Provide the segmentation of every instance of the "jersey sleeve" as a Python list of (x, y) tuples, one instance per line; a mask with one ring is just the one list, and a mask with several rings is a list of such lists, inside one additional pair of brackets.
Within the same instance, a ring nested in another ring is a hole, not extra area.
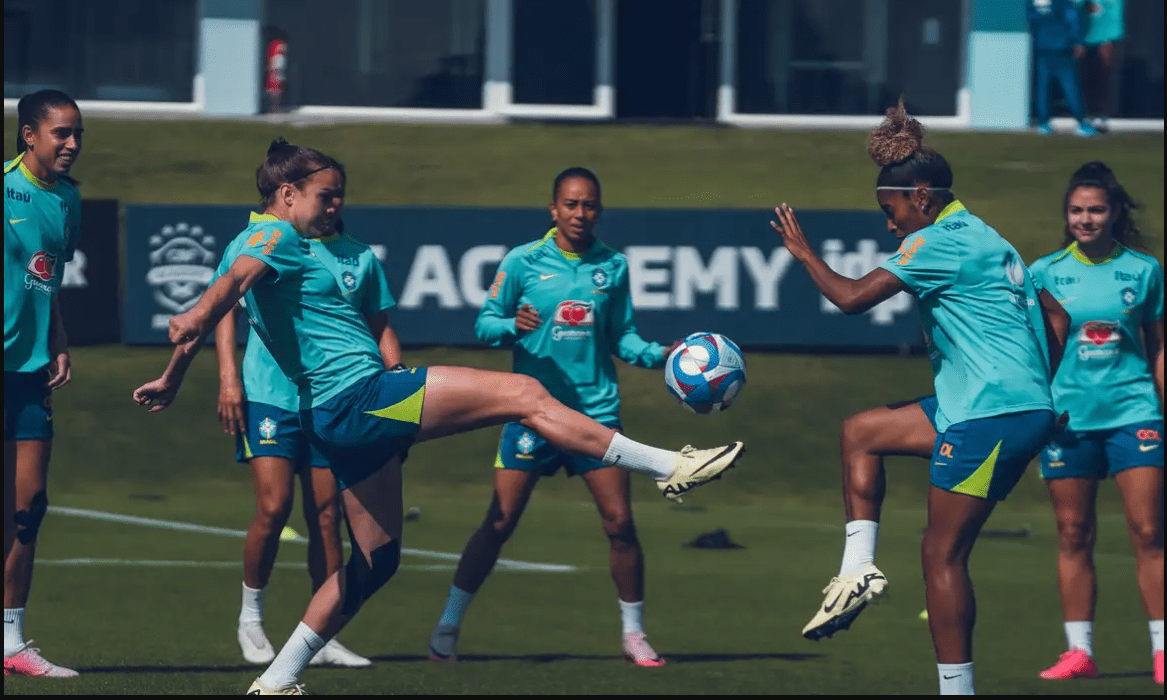
[(66, 212), (66, 239), (63, 254), (65, 263), (73, 260), (80, 237), (81, 221), (81, 200), (79, 192), (74, 188), (70, 186)]
[(942, 232), (929, 227), (906, 237), (898, 251), (880, 266), (900, 279), (918, 299), (941, 290), (951, 285), (959, 269), (959, 262), (952, 242), (944, 240)]
[(612, 288), (607, 321), (607, 331), (610, 344), (609, 351), (631, 365), (648, 368), (659, 368), (665, 365), (665, 348), (658, 343), (647, 341), (640, 337), (635, 326), (634, 311), (631, 301), (628, 267), (623, 263), (617, 270), (615, 283)]
[(367, 253), (367, 272), (363, 281), (364, 287), (361, 300), (362, 312), (366, 317), (371, 317), (388, 310), (397, 304), (389, 289), (383, 266), (370, 249)]
[(1162, 266), (1155, 260), (1148, 277), (1147, 296), (1144, 314), (1144, 323), (1162, 321), (1164, 313), (1164, 276)]
[(1031, 279), (1038, 294), (1042, 291), (1048, 289), (1051, 295), (1058, 297), (1058, 292), (1056, 286), (1052, 284), (1047, 272), (1050, 264), (1046, 258), (1041, 258), (1028, 267), (1028, 271)]
[(244, 234), (246, 238), (237, 249), (237, 253), (230, 264), (234, 263), (238, 256), (247, 256), (257, 259), (271, 267), (274, 273), (264, 276), (263, 281), (272, 283), (302, 269), (303, 252), (300, 246), (300, 237), (292, 227), (284, 222), (271, 222)]
[(518, 335), (515, 323), (516, 306), (521, 293), (521, 264), (518, 251), (511, 251), (500, 264), (495, 279), (488, 292), (475, 324), (475, 334), (478, 339), (494, 347), (506, 347), (513, 344)]

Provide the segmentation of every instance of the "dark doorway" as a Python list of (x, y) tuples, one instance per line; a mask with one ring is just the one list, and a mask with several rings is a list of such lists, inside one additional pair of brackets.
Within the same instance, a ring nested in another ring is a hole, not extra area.
[(698, 120), (715, 118), (720, 44), (720, 0), (620, 0), (616, 3), (616, 115), (618, 119), (643, 120)]

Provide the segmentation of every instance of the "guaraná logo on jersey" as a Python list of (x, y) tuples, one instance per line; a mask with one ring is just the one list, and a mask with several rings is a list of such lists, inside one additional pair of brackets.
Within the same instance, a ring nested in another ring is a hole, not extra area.
[(346, 291), (350, 293), (356, 290), (357, 286), (357, 281), (352, 272), (345, 270), (341, 277), (342, 284)]
[(1119, 323), (1108, 321), (1091, 321), (1083, 324), (1078, 335), (1078, 352), (1080, 359), (1107, 358), (1116, 356), (1119, 352), (1118, 346), (1122, 337), (1121, 327)]
[(51, 294), (53, 290), (50, 282), (54, 279), (57, 259), (58, 257), (42, 250), (35, 253), (26, 266), (27, 274), (25, 280), (26, 289), (36, 288), (44, 292)]
[(1127, 311), (1132, 310), (1136, 305), (1138, 297), (1136, 290), (1128, 286), (1121, 291), (1121, 298), (1123, 305)]
[[(175, 225), (167, 225), (149, 239), (151, 251), (149, 255), (150, 268), (145, 279), (154, 289), (154, 300), (164, 309), (173, 314), (181, 314), (193, 307), (206, 289), (214, 276), (216, 255), (212, 250), (215, 240), (211, 235), (204, 235), (202, 227), (183, 222)], [(156, 329), (168, 329), (170, 314), (154, 314), (151, 326)]]
[(556, 341), (560, 340), (586, 338), (591, 336), (590, 328), (594, 323), (594, 302), (586, 302), (575, 300), (569, 300), (558, 303), (553, 316), (554, 325), (551, 331), (552, 339)]

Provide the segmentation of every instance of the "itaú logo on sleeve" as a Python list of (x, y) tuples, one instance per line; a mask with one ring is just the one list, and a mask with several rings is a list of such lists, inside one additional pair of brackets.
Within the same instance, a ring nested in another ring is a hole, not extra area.
[(1116, 322), (1104, 321), (1091, 321), (1083, 324), (1078, 335), (1078, 352), (1080, 359), (1109, 358), (1118, 355), (1119, 351), (1118, 346), (1122, 338), (1120, 325)]
[(553, 316), (552, 339), (557, 340), (591, 337), (591, 327), (594, 323), (594, 302), (588, 301), (569, 300), (558, 303)]

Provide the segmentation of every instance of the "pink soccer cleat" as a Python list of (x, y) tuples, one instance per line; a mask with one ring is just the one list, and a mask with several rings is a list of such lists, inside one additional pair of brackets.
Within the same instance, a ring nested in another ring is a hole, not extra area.
[(638, 666), (645, 667), (658, 667), (665, 665), (665, 660), (656, 653), (647, 640), (646, 635), (642, 632), (624, 634), (624, 657)]
[(1098, 678), (1098, 669), (1096, 663), (1084, 650), (1074, 648), (1060, 655), (1058, 663), (1042, 672), (1038, 675), (1044, 679)]
[(32, 640), (28, 641), (20, 651), (13, 655), (4, 658), (4, 665), (5, 675), (21, 675), (60, 678), (67, 678), (79, 676), (77, 671), (53, 664), (40, 656), (39, 649), (30, 646)]
[(1164, 684), (1164, 651), (1160, 650), (1155, 653), (1153, 661), (1153, 675), (1156, 683), (1162, 685)]

